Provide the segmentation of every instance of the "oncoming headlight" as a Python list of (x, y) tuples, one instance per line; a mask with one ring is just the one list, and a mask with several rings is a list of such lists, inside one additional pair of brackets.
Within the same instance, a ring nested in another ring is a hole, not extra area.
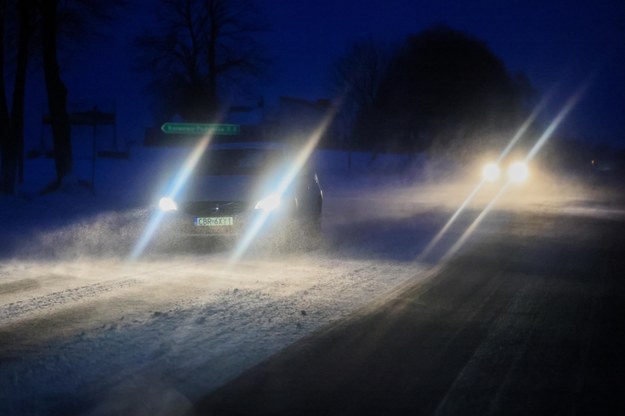
[(493, 182), (497, 181), (500, 175), (500, 170), (497, 164), (492, 162), (485, 165), (482, 170), (482, 175), (484, 180), (488, 182)]
[(174, 211), (178, 209), (176, 202), (171, 198), (169, 197), (162, 197), (159, 201), (158, 205), (160, 210), (165, 212)]
[(513, 162), (509, 167), (507, 171), (508, 177), (511, 182), (520, 183), (524, 182), (528, 179), (529, 175), (529, 170), (527, 164), (523, 162)]
[(255, 206), (255, 210), (262, 210), (268, 212), (272, 211), (279, 207), (281, 203), (281, 198), (279, 194), (272, 194), (268, 196), (257, 202)]

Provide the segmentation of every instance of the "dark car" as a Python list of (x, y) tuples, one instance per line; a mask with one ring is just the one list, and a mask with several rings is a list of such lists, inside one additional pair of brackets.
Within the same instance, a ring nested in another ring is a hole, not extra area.
[(268, 142), (241, 142), (233, 143), (215, 144), (206, 149), (191, 169), (189, 177), (175, 195), (164, 195), (159, 202), (159, 209), (164, 213), (160, 233), (179, 236), (211, 237), (227, 236), (251, 239), (262, 239), (287, 234), (289, 241), (318, 238), (320, 232), (323, 196), (317, 175), (312, 169), (297, 163), (297, 159), (282, 143)]

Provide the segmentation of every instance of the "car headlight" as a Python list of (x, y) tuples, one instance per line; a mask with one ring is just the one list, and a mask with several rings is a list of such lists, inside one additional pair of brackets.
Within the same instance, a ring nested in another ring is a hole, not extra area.
[(483, 167), (482, 174), (484, 180), (488, 182), (493, 182), (497, 181), (500, 175), (500, 169), (496, 163), (488, 163)]
[(524, 182), (528, 179), (529, 175), (529, 169), (526, 163), (522, 162), (513, 162), (509, 167), (507, 171), (508, 177), (509, 180), (516, 183), (520, 183)]
[(263, 210), (267, 212), (273, 211), (280, 206), (281, 202), (281, 196), (278, 194), (272, 194), (256, 202), (255, 209), (259, 210)]
[(159, 201), (158, 205), (160, 210), (165, 212), (174, 211), (178, 209), (176, 202), (171, 198), (169, 197), (162, 197)]

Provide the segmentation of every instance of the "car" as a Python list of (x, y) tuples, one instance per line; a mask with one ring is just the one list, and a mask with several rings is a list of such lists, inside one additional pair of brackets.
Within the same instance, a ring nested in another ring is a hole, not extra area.
[(163, 214), (161, 230), (166, 236), (185, 237), (229, 237), (259, 240), (274, 239), (279, 236), (288, 245), (302, 245), (320, 237), (323, 200), (323, 193), (316, 172), (304, 163), (298, 164), (294, 155), (285, 144), (279, 142), (251, 141), (252, 142), (215, 143), (206, 148), (192, 168), (184, 186), (175, 195), (165, 194), (159, 199), (158, 208)]

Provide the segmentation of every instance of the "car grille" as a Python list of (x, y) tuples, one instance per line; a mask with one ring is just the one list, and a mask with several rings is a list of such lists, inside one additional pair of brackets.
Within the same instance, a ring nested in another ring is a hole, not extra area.
[(213, 216), (232, 215), (241, 213), (248, 209), (249, 203), (241, 201), (190, 201), (182, 204), (182, 210), (190, 215), (201, 216)]

